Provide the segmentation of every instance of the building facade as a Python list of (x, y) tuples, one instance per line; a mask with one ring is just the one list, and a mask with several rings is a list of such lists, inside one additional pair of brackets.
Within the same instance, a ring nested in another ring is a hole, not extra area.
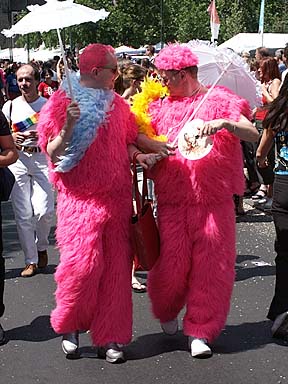
[[(33, 5), (37, 4), (41, 5), (45, 4), (45, 0), (0, 0), (0, 22), (1, 30), (10, 28), (14, 23), (16, 19), (18, 13), (25, 10), (28, 5)], [(0, 48), (2, 49), (11, 47), (11, 39), (6, 38), (3, 34), (0, 33)]]

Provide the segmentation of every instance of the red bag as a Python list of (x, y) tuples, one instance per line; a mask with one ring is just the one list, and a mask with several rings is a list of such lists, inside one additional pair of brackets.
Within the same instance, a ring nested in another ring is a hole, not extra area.
[(158, 229), (153, 213), (152, 206), (152, 201), (148, 199), (147, 175), (145, 170), (143, 168), (143, 178), (142, 197), (140, 203), (140, 195), (138, 187), (136, 164), (136, 160), (133, 158), (133, 189), (136, 205), (134, 208), (134, 212), (132, 216), (132, 242), (134, 253), (136, 269), (140, 269), (139, 264), (143, 270), (151, 270), (160, 254), (160, 241)]

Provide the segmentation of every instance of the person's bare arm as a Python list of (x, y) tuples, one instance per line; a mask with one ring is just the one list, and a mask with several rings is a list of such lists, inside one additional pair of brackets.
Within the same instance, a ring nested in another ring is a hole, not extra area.
[(219, 130), (225, 128), (234, 135), (242, 140), (250, 142), (256, 142), (259, 136), (259, 134), (257, 130), (249, 120), (243, 115), (241, 115), (239, 121), (234, 121), (226, 119), (218, 119), (210, 121), (205, 122), (202, 127), (199, 128), (199, 133), (200, 137), (207, 135), (211, 135), (215, 134)]
[(163, 158), (169, 156), (167, 155), (173, 154), (176, 148), (171, 143), (167, 142), (159, 141), (152, 139), (148, 137), (144, 134), (138, 134), (137, 141), (137, 145), (142, 151), (147, 152), (160, 154)]
[(266, 159), (268, 154), (270, 150), (273, 145), (273, 143), (275, 135), (274, 131), (272, 129), (268, 128), (269, 129), (264, 129), (263, 132), (258, 148), (256, 152), (256, 157), (258, 165), (261, 168), (266, 167), (268, 164)]
[(154, 153), (143, 153), (133, 144), (129, 144), (127, 150), (128, 148), (128, 152), (131, 162), (132, 162), (134, 158), (136, 159), (137, 163), (143, 167), (145, 169), (151, 168), (155, 165), (157, 161), (161, 159), (158, 154)]
[(18, 158), (18, 153), (11, 135), (7, 135), (3, 136), (0, 136), (0, 148), (1, 146), (2, 150), (0, 153), (0, 167), (4, 167), (9, 165), (15, 162)]

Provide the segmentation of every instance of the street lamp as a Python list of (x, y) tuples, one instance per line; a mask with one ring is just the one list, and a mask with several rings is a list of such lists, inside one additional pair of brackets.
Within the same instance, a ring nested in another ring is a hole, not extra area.
[[(10, 29), (12, 26), (12, 19), (11, 0), (9, 0), (8, 3), (8, 14), (7, 12), (9, 27)], [(13, 38), (9, 38), (9, 54), (10, 62), (13, 62)]]

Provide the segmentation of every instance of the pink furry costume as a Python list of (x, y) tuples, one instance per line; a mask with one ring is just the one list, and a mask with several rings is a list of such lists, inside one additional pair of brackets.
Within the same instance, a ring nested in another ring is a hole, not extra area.
[[(224, 128), (215, 134), (213, 148), (207, 156), (196, 161), (186, 160), (176, 149), (176, 154), (158, 162), (150, 173), (155, 183), (155, 192), (158, 204), (158, 218), (161, 241), (161, 255), (155, 266), (148, 275), (148, 290), (152, 303), (154, 316), (164, 323), (175, 319), (185, 304), (186, 312), (183, 322), (184, 335), (207, 339), (209, 343), (218, 336), (225, 324), (229, 309), (234, 280), (235, 244), (235, 220), (233, 194), (241, 194), (244, 186), (242, 153), (239, 139)], [(183, 121), (169, 136), (169, 142), (173, 142), (178, 133), (204, 95), (200, 94), (192, 97), (167, 97), (150, 103), (149, 110), (152, 125), (158, 135), (167, 135), (168, 129)], [(238, 121), (241, 113), (247, 117), (250, 113), (248, 103), (223, 87), (217, 87), (212, 92), (195, 117), (207, 121), (220, 118)], [(194, 63), (185, 63), (185, 57), (175, 57), (175, 51), (156, 57), (156, 66), (163, 70), (184, 68), (198, 64), (196, 56)]]
[[(67, 172), (55, 172), (55, 167), (50, 161), (50, 178), (58, 191), (57, 214), (58, 221), (56, 234), (58, 246), (60, 250), (60, 261), (55, 276), (57, 284), (56, 297), (56, 306), (51, 315), (51, 324), (56, 333), (69, 333), (79, 330), (90, 330), (93, 343), (98, 346), (103, 346), (111, 342), (126, 344), (130, 342), (132, 335), (132, 315), (131, 272), (132, 258), (129, 239), (129, 234), (132, 201), (130, 164), (127, 149), (127, 144), (134, 142), (137, 134), (135, 122), (128, 105), (121, 97), (113, 92), (114, 96), (113, 104), (104, 123), (100, 126), (96, 137), (76, 166)], [(55, 137), (64, 125), (66, 117), (66, 108), (71, 101), (62, 89), (53, 95), (42, 110), (38, 127), (40, 136), (39, 145), (46, 152), (48, 140)]]

